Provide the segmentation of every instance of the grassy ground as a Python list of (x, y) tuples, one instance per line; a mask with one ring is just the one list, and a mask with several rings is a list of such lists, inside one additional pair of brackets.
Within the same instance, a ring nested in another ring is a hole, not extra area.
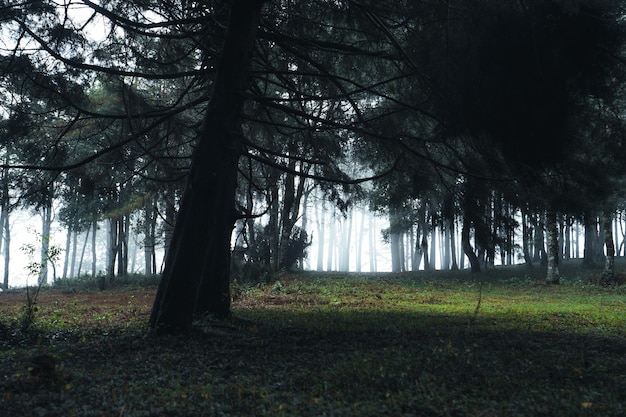
[(107, 291), (46, 291), (40, 295), (34, 329), (26, 333), (18, 330), (26, 295), (18, 293), (0, 295), (0, 415), (13, 416), (513, 416), (620, 416), (626, 414), (626, 287), (602, 288), (590, 283), (590, 272), (572, 264), (564, 268), (565, 282), (559, 286), (540, 286), (541, 271), (515, 268), (472, 275), (465, 272), (386, 275), (307, 274), (283, 276), (273, 285), (235, 288), (234, 319), (225, 322), (201, 320), (189, 336), (146, 338), (145, 327), (155, 288), (130, 288)]

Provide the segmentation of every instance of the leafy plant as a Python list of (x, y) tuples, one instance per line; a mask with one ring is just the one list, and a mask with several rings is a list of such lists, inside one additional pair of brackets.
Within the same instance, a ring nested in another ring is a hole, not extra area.
[[(37, 249), (33, 243), (25, 243), (21, 248), (28, 258), (28, 262), (26, 266), (29, 276), (37, 278), (37, 286), (34, 287), (26, 286), (26, 303), (24, 307), (24, 312), (21, 321), (21, 327), (23, 331), (29, 330), (33, 326), (35, 319), (35, 314), (37, 311), (37, 299), (43, 284), (42, 273), (43, 268), (49, 263), (52, 265), (54, 279), (56, 279), (56, 269), (55, 264), (59, 259), (62, 249), (54, 245), (47, 245), (46, 253), (43, 253), (40, 260), (36, 260)], [(29, 228), (29, 232), (35, 235), (37, 242), (42, 243), (44, 239), (50, 239), (41, 235)]]

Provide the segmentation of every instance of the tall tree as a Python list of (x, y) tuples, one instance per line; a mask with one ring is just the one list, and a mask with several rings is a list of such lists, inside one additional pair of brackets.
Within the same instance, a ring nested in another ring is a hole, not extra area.
[(187, 328), (191, 323), (196, 312), (197, 295), (201, 285), (209, 286), (210, 290), (202, 292), (212, 297), (202, 301), (204, 311), (222, 315), (230, 315), (230, 297), (228, 289), (230, 261), (230, 238), (236, 215), (234, 204), (238, 164), (242, 149), (241, 116), (256, 32), (260, 17), (262, 1), (247, 1), (237, 0), (232, 3), (227, 33), (211, 95), (211, 99), (203, 123), (180, 209), (164, 272), (157, 294), (150, 319), (150, 325), (155, 332), (173, 331)]

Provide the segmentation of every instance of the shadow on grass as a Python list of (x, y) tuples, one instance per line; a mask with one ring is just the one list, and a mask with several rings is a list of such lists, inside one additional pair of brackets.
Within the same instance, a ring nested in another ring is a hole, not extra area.
[[(561, 331), (533, 331), (514, 329), (492, 323), (497, 317), (486, 315), (471, 324), (467, 317), (382, 310), (371, 312), (351, 309), (290, 311), (271, 308), (237, 309), (233, 321), (199, 321), (194, 331), (183, 337), (146, 338), (140, 327), (95, 329), (73, 334), (65, 340), (48, 336), (26, 346), (7, 347), (0, 354), (0, 405), (10, 416), (158, 416), (282, 415), (287, 416), (473, 416), (536, 416), (623, 415), (626, 402), (626, 343), (621, 337)], [(32, 378), (30, 358), (43, 352), (56, 358), (57, 368), (52, 379)]]

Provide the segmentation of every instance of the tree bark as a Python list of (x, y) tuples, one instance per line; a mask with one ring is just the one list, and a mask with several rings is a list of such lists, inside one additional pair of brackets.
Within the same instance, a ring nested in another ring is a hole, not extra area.
[(370, 264), (369, 268), (370, 272), (377, 272), (377, 249), (376, 245), (377, 233), (375, 218), (372, 214), (369, 214), (369, 264)]
[(531, 255), (530, 244), (531, 236), (532, 232), (528, 226), (528, 217), (524, 210), (522, 210), (522, 240), (523, 254), (525, 262), (526, 267), (531, 268), (533, 267), (533, 260)]
[(559, 264), (560, 256), (557, 221), (557, 213), (553, 210), (548, 210), (546, 218), (547, 236), (547, 271), (546, 284), (560, 284), (560, 275)]
[(469, 260), (472, 273), (477, 273), (481, 271), (480, 265), (480, 261), (471, 245), (470, 240), (470, 221), (464, 217), (461, 234), (462, 249)]
[(318, 238), (317, 263), (316, 270), (320, 272), (324, 270), (323, 265), (324, 256), (325, 224), (325, 206), (323, 198), (321, 206), (316, 204), (316, 210), (315, 210), (317, 218), (316, 223), (318, 231)]
[(108, 228), (107, 241), (107, 258), (106, 275), (110, 283), (114, 280), (116, 259), (118, 254), (118, 241), (119, 231), (118, 227), (119, 219), (117, 218), (110, 218), (106, 220)]
[(614, 266), (615, 254), (615, 247), (612, 229), (612, 212), (605, 210), (602, 216), (602, 225), (604, 232), (604, 240), (606, 251), (605, 261), (600, 284), (605, 285), (611, 284), (615, 282)]
[(156, 240), (156, 235), (155, 237), (157, 216), (156, 209), (156, 202), (152, 197), (146, 201), (144, 208), (144, 240), (143, 244), (144, 248), (144, 270), (147, 275), (151, 275), (156, 273), (156, 256), (155, 252)]
[(0, 227), (3, 227), (4, 231), (4, 247), (3, 245), (4, 253), (4, 270), (3, 283), (4, 289), (8, 289), (9, 283), (10, 246), (11, 239), (10, 230), (9, 215), (8, 211), (2, 217), (3, 223)]
[(42, 209), (42, 222), (41, 245), (41, 268), (39, 278), (39, 283), (47, 284), (48, 280), (48, 270), (51, 228), (52, 218), (52, 185), (50, 185), (50, 189), (46, 191), (47, 193)]
[(98, 227), (97, 218), (94, 218), (93, 222), (92, 223), (91, 247), (92, 253), (92, 276), (96, 278), (97, 272), (97, 249), (96, 245), (97, 241), (96, 235), (97, 237), (97, 231)]
[(584, 232), (585, 240), (584, 238), (583, 260), (582, 264), (586, 267), (593, 267), (595, 264), (595, 256), (594, 244), (596, 239), (597, 233), (597, 217), (590, 212), (585, 212), (584, 217)]
[(242, 151), (241, 113), (256, 32), (260, 16), (262, 1), (235, 0), (231, 6), (229, 26), (209, 105), (203, 122), (177, 219), (161, 282), (158, 288), (149, 323), (154, 334), (183, 331), (190, 327), (195, 314), (211, 313), (223, 317), (230, 315), (229, 275), (230, 271), (230, 240), (236, 217), (235, 200), (239, 159)]

